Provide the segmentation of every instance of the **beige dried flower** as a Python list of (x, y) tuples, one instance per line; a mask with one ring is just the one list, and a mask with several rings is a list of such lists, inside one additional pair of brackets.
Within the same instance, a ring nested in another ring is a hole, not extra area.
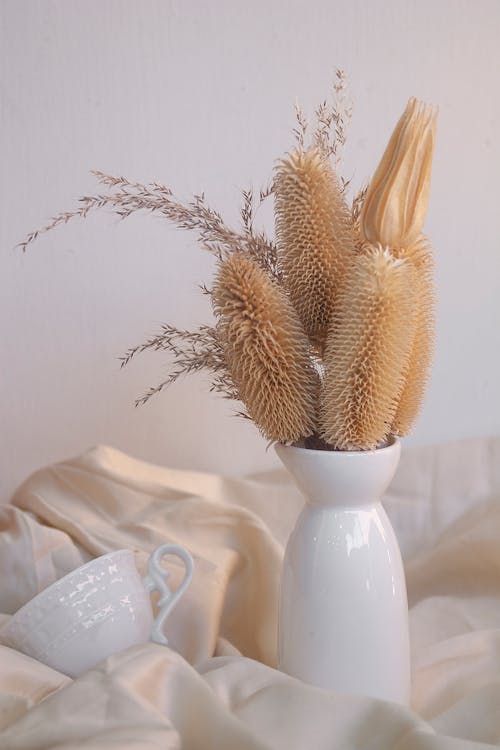
[(225, 349), (227, 365), (239, 394), (250, 416), (267, 439), (283, 442), (292, 442), (312, 434), (314, 430), (319, 380), (309, 358), (308, 342), (296, 313), (278, 285), (272, 282), (263, 270), (244, 253), (235, 253), (220, 264), (218, 276), (212, 292), (215, 313), (219, 320), (219, 328)]
[[(125, 353), (124, 364), (140, 352), (151, 350), (167, 352), (173, 357), (171, 371), (163, 381), (148, 390), (138, 403), (142, 403), (187, 373), (209, 371), (212, 389), (231, 399), (241, 399), (257, 427), (270, 440), (293, 443), (304, 437), (304, 445), (314, 448), (373, 449), (390, 434), (406, 435), (419, 411), (432, 357), (434, 312), (431, 253), (421, 234), (427, 206), (437, 116), (424, 105), (411, 98), (393, 134), (369, 187), (361, 189), (349, 210), (344, 199), (348, 182), (335, 175), (352, 110), (342, 71), (337, 71), (334, 101), (321, 103), (315, 112), (316, 123), (310, 132), (304, 114), (297, 107), (296, 149), (279, 162), (272, 184), (257, 195), (244, 189), (240, 231), (231, 228), (200, 194), (185, 203), (177, 200), (168, 186), (155, 182), (148, 184), (94, 172), (103, 189), (82, 197), (77, 208), (56, 215), (46, 225), (28, 235), (20, 245), (24, 250), (43, 233), (98, 210), (109, 209), (122, 218), (141, 211), (161, 215), (179, 228), (195, 232), (200, 246), (217, 257), (219, 271), (214, 290), (203, 289), (212, 298), (217, 324), (190, 331), (166, 324), (159, 334)], [(274, 191), (277, 243), (255, 226), (256, 210)]]
[(412, 247), (402, 250), (399, 255), (408, 259), (415, 269), (415, 281), (416, 285), (415, 296), (415, 312), (416, 324), (414, 340), (405, 375), (405, 384), (399, 402), (393, 424), (393, 433), (402, 436), (408, 434), (421, 408), (425, 390), (429, 378), (434, 349), (435, 297), (433, 277), (434, 263), (429, 244), (425, 238), (421, 238)]
[(358, 256), (343, 287), (328, 336), (325, 357), (326, 372), (322, 388), (320, 421), (322, 439), (341, 450), (358, 450), (373, 449), (389, 435), (399, 400), (405, 383), (404, 379), (413, 342), (415, 326), (415, 270), (407, 260), (394, 258), (388, 250), (375, 245)]
[(326, 336), (336, 297), (346, 266), (346, 260), (354, 251), (352, 220), (336, 177), (326, 160), (316, 148), (304, 151), (298, 148), (279, 163), (274, 184), (276, 228), (278, 247), (278, 260), (290, 298), (311, 341), (321, 348)]
[(381, 161), (371, 181), (361, 214), (361, 230), (363, 239), (371, 243), (379, 243), (392, 248), (409, 247), (416, 241), (422, 231), (428, 204), (432, 161), (435, 137), (437, 113), (412, 97), (409, 102), (392, 135)]

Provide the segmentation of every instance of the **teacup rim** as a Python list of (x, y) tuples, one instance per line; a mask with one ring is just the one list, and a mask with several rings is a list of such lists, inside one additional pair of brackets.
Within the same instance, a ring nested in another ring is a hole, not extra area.
[(58, 579), (41, 591), (36, 594), (30, 600), (20, 607), (0, 629), (1, 634), (6, 634), (12, 624), (14, 626), (16, 618), (21, 617), (30, 609), (31, 605), (34, 605), (52, 590), (61, 585), (77, 573), (83, 572), (97, 562), (118, 555), (122, 555), (125, 553), (130, 556), (134, 556), (134, 552), (127, 548), (121, 548), (109, 552), (94, 558), (79, 566)]

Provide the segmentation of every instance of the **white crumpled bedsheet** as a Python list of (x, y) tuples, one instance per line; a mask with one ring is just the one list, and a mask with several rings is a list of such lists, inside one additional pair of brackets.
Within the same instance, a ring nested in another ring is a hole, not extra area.
[[(124, 546), (134, 549), (142, 572), (149, 552), (165, 540), (188, 546), (196, 560), (193, 584), (168, 621), (169, 648), (153, 644), (136, 647), (112, 657), (75, 681), (13, 650), (0, 646), (0, 750), (111, 750), (182, 749), (191, 750), (341, 750), (462, 750), (500, 745), (500, 437), (418, 449), (404, 449), (401, 465), (384, 503), (399, 537), (406, 568), (410, 608), (413, 678), (412, 709), (380, 701), (319, 690), (275, 671), (278, 585), (283, 548), (303, 501), (283, 470), (244, 479), (229, 479), (214, 475), (160, 468), (140, 462), (108, 447), (99, 447), (82, 456), (38, 471), (22, 485), (9, 505), (0, 506), (0, 622), (47, 585), (92, 557)], [(173, 567), (173, 584), (183, 573)]]

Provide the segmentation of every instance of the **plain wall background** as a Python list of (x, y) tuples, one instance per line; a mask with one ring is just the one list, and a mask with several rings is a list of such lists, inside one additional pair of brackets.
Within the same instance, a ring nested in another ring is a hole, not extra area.
[(15, 485), (38, 466), (76, 454), (97, 443), (107, 443), (155, 463), (235, 474), (266, 468), (277, 460), (252, 426), (230, 417), (231, 405), (208, 392), (204, 378), (195, 377), (176, 385), (141, 409), (133, 409), (133, 399), (164, 376), (170, 363), (166, 354), (145, 355), (120, 372), (117, 357), (166, 322), (188, 327), (209, 320), (209, 310), (196, 285), (211, 278), (214, 262), (198, 248), (193, 237), (173, 229), (159, 217), (136, 216), (122, 223), (104, 212), (46, 235), (24, 255), (12, 248), (28, 232), (96, 187), (88, 171), (95, 168), (145, 181), (166, 181), (182, 199), (202, 190), (231, 223), (237, 221), (241, 188), (266, 184), (276, 158), (290, 147), (296, 97), (308, 112), (329, 93), (336, 66), (347, 70), (355, 109), (342, 171), (358, 186), (368, 179), (410, 94), (441, 106), (427, 231), (435, 245), (439, 297), (437, 355), (423, 414), (409, 442), (425, 444), (500, 432), (499, 176), (500, 166), (500, 3), (496, 0), (211, 0), (3, 0), (0, 4), (1, 161), (1, 307), (0, 496), (6, 499)]

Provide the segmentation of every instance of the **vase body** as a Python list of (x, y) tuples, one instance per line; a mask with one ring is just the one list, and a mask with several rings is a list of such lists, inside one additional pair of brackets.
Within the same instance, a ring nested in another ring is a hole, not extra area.
[(286, 547), (281, 583), (279, 621), (279, 669), (310, 684), (347, 693), (366, 695), (407, 704), (410, 692), (410, 668), (407, 597), (404, 572), (398, 543), (391, 524), (379, 500), (392, 479), (399, 460), (400, 444), (396, 439), (390, 446), (373, 451), (331, 452), (278, 445), (276, 451), (307, 500)]

